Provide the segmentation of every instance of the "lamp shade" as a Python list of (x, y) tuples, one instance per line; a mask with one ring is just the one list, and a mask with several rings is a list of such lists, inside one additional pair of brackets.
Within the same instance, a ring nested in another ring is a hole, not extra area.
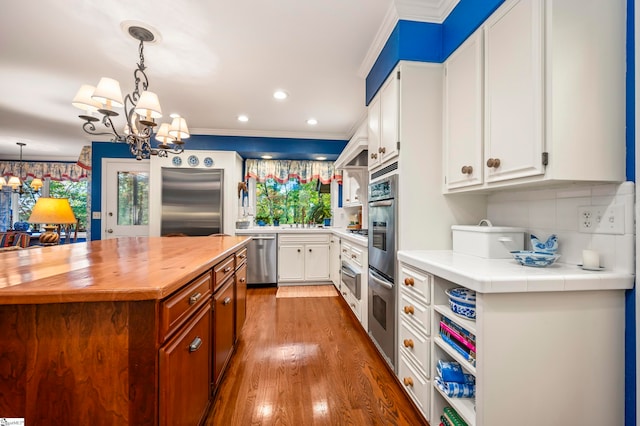
[(162, 123), (159, 128), (158, 131), (155, 136), (156, 140), (160, 142), (160, 143), (164, 145), (168, 145), (173, 142), (173, 138), (169, 135), (169, 123)]
[(42, 188), (43, 184), (42, 180), (39, 178), (34, 178), (30, 183), (31, 189), (32, 187), (35, 191), (39, 191)]
[(94, 86), (83, 84), (78, 91), (73, 99), (72, 104), (75, 107), (83, 110), (89, 112), (93, 112), (98, 110), (102, 108), (102, 104), (92, 98), (95, 90)]
[(181, 117), (175, 117), (172, 122), (169, 131), (169, 135), (177, 139), (185, 139), (190, 137), (189, 131), (185, 119)]
[(110, 102), (111, 106), (116, 107), (122, 107), (124, 103), (119, 83), (117, 80), (105, 77), (100, 79), (100, 80), (91, 98), (103, 104), (107, 104)]
[(29, 223), (52, 224), (73, 224), (77, 221), (67, 198), (61, 198), (39, 197), (32, 210), (31, 215), (28, 220)]
[(7, 183), (7, 185), (12, 187), (15, 190), (17, 190), (22, 184), (19, 177), (15, 176), (11, 176), (11, 177)]
[(143, 91), (137, 103), (134, 111), (139, 115), (146, 118), (151, 118), (156, 119), (162, 117), (162, 112), (159, 101), (158, 96), (154, 92), (148, 91)]

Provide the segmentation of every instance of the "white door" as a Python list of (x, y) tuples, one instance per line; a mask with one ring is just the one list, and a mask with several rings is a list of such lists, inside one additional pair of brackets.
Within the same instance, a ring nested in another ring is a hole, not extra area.
[(278, 282), (285, 282), (304, 281), (304, 259), (305, 255), (304, 250), (304, 245), (298, 244), (293, 244), (289, 245), (282, 245), (279, 247), (278, 264)]
[(101, 239), (137, 236), (149, 236), (149, 178), (150, 164), (148, 160), (139, 161), (134, 159), (104, 159), (102, 166), (102, 230)]

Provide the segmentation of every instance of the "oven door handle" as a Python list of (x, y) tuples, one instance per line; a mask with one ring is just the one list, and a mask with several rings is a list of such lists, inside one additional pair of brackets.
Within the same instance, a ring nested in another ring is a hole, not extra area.
[(351, 270), (343, 266), (341, 270), (343, 274), (349, 277), (354, 278), (356, 277), (356, 274), (354, 273), (349, 273), (352, 272)]
[(393, 285), (381, 279), (376, 276), (377, 274), (374, 272), (370, 270), (370, 275), (373, 280), (378, 284), (388, 289), (393, 289)]
[(392, 203), (394, 203), (390, 200), (386, 200), (388, 201), (381, 201), (371, 202), (369, 203), (370, 207), (381, 207), (392, 206)]

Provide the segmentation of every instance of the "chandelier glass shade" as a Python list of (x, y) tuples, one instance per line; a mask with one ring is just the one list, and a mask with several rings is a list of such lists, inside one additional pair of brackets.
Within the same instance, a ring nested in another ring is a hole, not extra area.
[[(157, 125), (156, 121), (162, 117), (162, 111), (157, 94), (148, 90), (149, 82), (145, 73), (144, 54), (144, 42), (153, 41), (155, 37), (153, 33), (145, 28), (131, 25), (128, 30), (131, 36), (140, 41), (139, 48), (139, 56), (140, 60), (134, 72), (134, 91), (123, 98), (119, 82), (113, 78), (102, 77), (96, 87), (84, 83), (73, 98), (72, 105), (86, 112), (79, 116), (84, 122), (82, 126), (84, 131), (92, 135), (110, 135), (113, 142), (124, 142), (128, 144), (131, 152), (138, 160), (146, 159), (153, 155), (161, 157), (167, 157), (169, 153), (178, 155), (184, 151), (184, 140), (190, 136), (185, 119), (181, 117), (173, 118), (171, 124), (163, 123), (156, 133), (157, 147), (152, 147), (151, 140), (154, 129)], [(113, 122), (114, 118), (120, 115), (114, 108), (124, 108), (126, 123), (123, 131), (118, 131)], [(97, 129), (95, 123), (101, 121), (105, 128), (101, 130)], [(102, 117), (96, 117), (96, 113)]]

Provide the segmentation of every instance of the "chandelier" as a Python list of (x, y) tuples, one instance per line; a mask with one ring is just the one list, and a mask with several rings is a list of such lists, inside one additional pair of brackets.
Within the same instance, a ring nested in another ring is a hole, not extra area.
[[(23, 192), (22, 182), (20, 178), (23, 174), (23, 148), (27, 144), (23, 142), (17, 142), (16, 144), (20, 147), (19, 168), (18, 175), (12, 175), (7, 182), (4, 177), (0, 175), (0, 187), (1, 189), (4, 185), (11, 186), (13, 191), (22, 194)], [(34, 192), (38, 192), (43, 185), (43, 181), (39, 178), (35, 178), (31, 180), (30, 186)]]
[[(155, 136), (158, 143), (157, 148), (152, 148), (150, 140), (153, 133), (153, 128), (158, 124), (154, 121), (162, 117), (162, 112), (157, 95), (147, 89), (149, 84), (145, 73), (144, 54), (144, 42), (152, 42), (155, 38), (154, 34), (146, 28), (135, 26), (130, 26), (127, 31), (134, 39), (139, 40), (139, 56), (140, 60), (134, 73), (135, 90), (123, 99), (119, 82), (114, 79), (102, 77), (96, 87), (88, 85), (82, 85), (73, 100), (72, 105), (85, 111), (87, 113), (79, 116), (84, 122), (82, 127), (85, 132), (94, 135), (110, 135), (113, 142), (125, 142), (129, 145), (130, 151), (138, 160), (147, 159), (152, 155), (167, 157), (169, 153), (179, 154), (184, 151), (184, 140), (190, 136), (185, 119), (179, 116), (172, 115), (173, 120), (169, 123), (162, 123)], [(120, 114), (112, 109), (123, 107), (126, 118), (126, 123), (123, 131), (119, 132), (113, 122), (113, 118)], [(98, 130), (94, 124), (100, 120), (107, 129)], [(101, 118), (94, 116), (95, 111), (101, 114)]]

